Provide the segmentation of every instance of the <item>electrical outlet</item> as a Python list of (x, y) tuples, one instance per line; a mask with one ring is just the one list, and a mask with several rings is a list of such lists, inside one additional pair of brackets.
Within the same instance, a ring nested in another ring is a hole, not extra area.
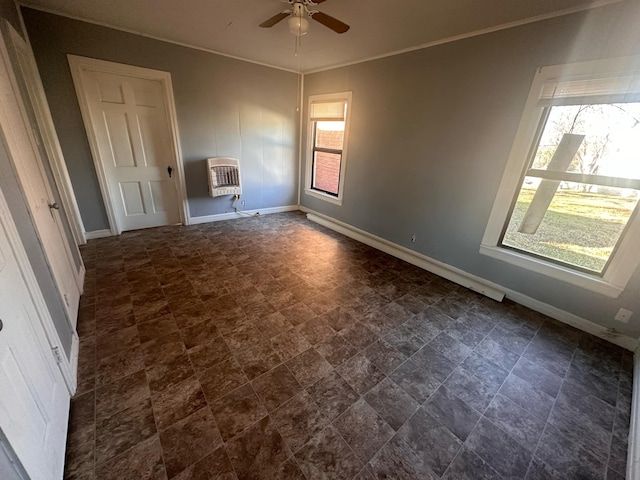
[(416, 235), (412, 235), (411, 239), (411, 243), (416, 243), (416, 237), (417, 239)]
[(245, 206), (245, 202), (243, 199), (241, 202), (241, 206), (244, 207)]
[(614, 318), (614, 319), (623, 323), (628, 323), (629, 320), (633, 314), (633, 312), (629, 310), (622, 308), (621, 307)]

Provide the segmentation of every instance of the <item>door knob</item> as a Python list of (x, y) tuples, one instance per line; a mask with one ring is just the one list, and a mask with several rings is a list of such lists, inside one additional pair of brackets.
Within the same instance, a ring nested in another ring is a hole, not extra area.
[(59, 210), (59, 206), (57, 202), (53, 202), (55, 203), (49, 203), (47, 204), (50, 209), (54, 209)]
[(172, 173), (173, 169), (171, 166), (168, 166), (167, 169), (169, 176), (170, 179), (172, 177)]
[(1, 319), (0, 320), (0, 331), (2, 331), (3, 327), (3, 323)]

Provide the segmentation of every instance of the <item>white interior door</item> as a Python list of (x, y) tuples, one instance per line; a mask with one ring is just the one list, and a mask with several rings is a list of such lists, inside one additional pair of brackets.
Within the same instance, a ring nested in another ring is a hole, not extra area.
[(68, 242), (62, 226), (62, 220), (45, 172), (36, 139), (29, 122), (4, 41), (0, 37), (0, 126), (4, 135), (8, 151), (17, 174), (49, 266), (63, 302), (71, 327), (75, 330), (78, 309), (82, 286)]
[(82, 74), (83, 93), (89, 106), (91, 126), (106, 179), (109, 193), (119, 231), (124, 231), (180, 223), (176, 180), (178, 175), (176, 168), (175, 153), (172, 144), (172, 132), (162, 82), (156, 80), (90, 70), (84, 70)]
[(49, 344), (27, 283), (28, 274), (35, 281), (24, 251), (17, 252), (22, 248), (3, 197), (0, 191), (0, 411), (0, 428), (31, 480), (45, 480), (62, 479), (70, 396)]

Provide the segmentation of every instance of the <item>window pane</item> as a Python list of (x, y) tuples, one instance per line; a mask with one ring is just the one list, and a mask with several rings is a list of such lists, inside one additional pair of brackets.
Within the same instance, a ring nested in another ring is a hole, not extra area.
[(316, 123), (316, 132), (315, 147), (339, 150), (343, 150), (344, 130), (345, 125), (344, 121), (320, 121)]
[[(615, 188), (565, 182), (555, 182), (532, 177), (526, 177), (503, 239), (502, 244), (511, 247), (596, 272), (601, 273), (638, 201), (639, 192), (635, 190)], [(547, 209), (545, 201), (545, 188), (551, 201)], [(539, 192), (533, 207), (530, 209), (535, 193)]]
[(324, 191), (338, 196), (341, 155), (337, 154), (321, 152), (314, 152), (313, 184), (312, 188)]
[[(640, 150), (640, 103), (557, 106), (551, 107), (531, 168), (594, 175), (599, 175), (623, 178), (640, 179), (640, 162), (637, 155)], [(579, 138), (573, 149), (569, 148), (570, 154), (563, 157), (559, 154), (554, 157), (562, 140), (570, 140), (566, 134), (584, 135), (583, 139)]]

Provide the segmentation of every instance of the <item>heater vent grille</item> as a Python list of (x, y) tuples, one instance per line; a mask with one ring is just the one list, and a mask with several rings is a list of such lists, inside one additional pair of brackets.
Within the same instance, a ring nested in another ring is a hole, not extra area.
[(209, 182), (209, 193), (211, 197), (227, 195), (239, 195), (242, 193), (241, 186), (241, 181), (239, 163), (238, 159), (227, 157), (216, 157), (207, 159), (208, 174)]

